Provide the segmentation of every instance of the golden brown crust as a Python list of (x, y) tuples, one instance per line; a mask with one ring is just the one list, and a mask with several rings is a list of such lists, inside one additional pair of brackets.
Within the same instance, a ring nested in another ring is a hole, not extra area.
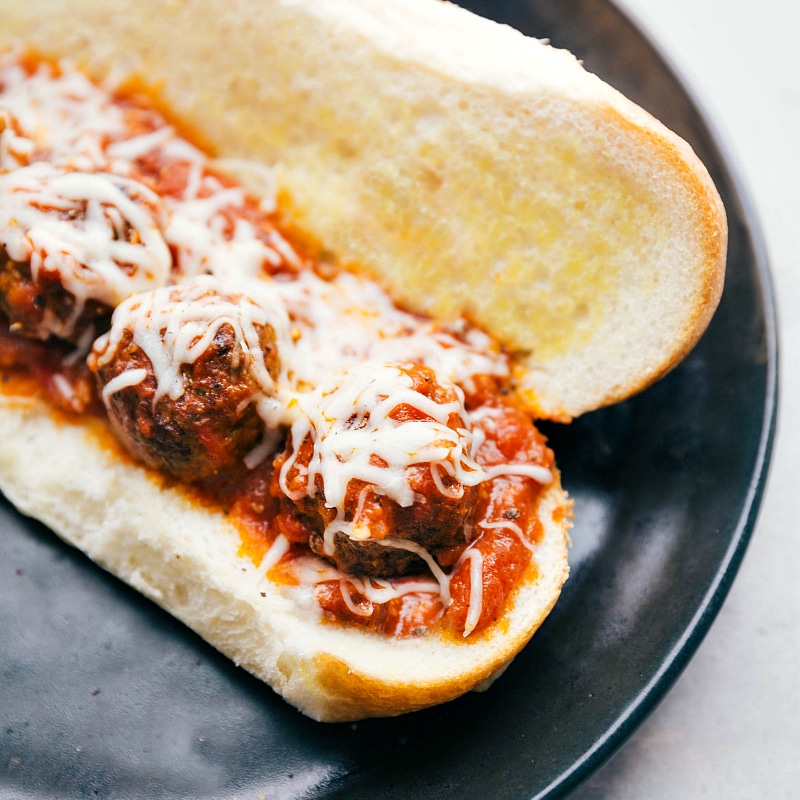
[[(415, 711), (452, 700), (471, 690), (485, 689), (494, 679), (524, 647), (555, 605), (558, 594), (554, 594), (550, 603), (541, 607), (537, 619), (515, 638), (507, 637), (502, 647), (491, 660), (476, 660), (471, 669), (449, 679), (426, 683), (415, 682), (412, 675), (405, 683), (387, 683), (379, 678), (355, 670), (345, 661), (323, 653), (314, 660), (320, 675), (320, 686), (323, 692), (335, 698), (328, 712), (333, 721), (345, 721), (358, 718), (389, 716)], [(566, 537), (564, 558), (566, 561)]]

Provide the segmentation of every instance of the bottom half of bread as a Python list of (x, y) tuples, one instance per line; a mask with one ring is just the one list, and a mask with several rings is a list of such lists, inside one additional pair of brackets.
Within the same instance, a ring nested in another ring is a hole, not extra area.
[(166, 486), (157, 476), (133, 464), (99, 435), (96, 425), (58, 417), (36, 400), (0, 399), (0, 489), (21, 512), (41, 521), (66, 541), (175, 616), (236, 663), (264, 681), (305, 714), (320, 721), (343, 721), (400, 714), (450, 700), (469, 690), (485, 687), (525, 645), (555, 604), (567, 574), (568, 502), (557, 476), (541, 497), (540, 512), (545, 532), (535, 554), (535, 567), (509, 600), (506, 617), (484, 633), (462, 641), (436, 634), (402, 640), (323, 620), (312, 590), (286, 589), (260, 576), (254, 563), (241, 555), (240, 532), (223, 515), (192, 500), (184, 491)]

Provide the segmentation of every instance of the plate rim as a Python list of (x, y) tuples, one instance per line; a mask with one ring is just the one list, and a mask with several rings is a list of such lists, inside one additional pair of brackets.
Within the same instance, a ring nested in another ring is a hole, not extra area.
[(700, 647), (726, 600), (753, 537), (768, 480), (777, 429), (777, 418), (780, 399), (780, 348), (774, 287), (763, 229), (749, 191), (726, 142), (682, 71), (642, 21), (615, 0), (595, 0), (615, 13), (636, 33), (680, 89), (700, 126), (730, 194), (726, 207), (730, 213), (731, 202), (737, 207), (737, 218), (745, 225), (746, 239), (753, 252), (752, 268), (761, 292), (760, 305), (764, 315), (765, 390), (762, 405), (761, 428), (755, 457), (750, 472), (750, 479), (740, 514), (725, 553), (706, 592), (687, 626), (646, 686), (622, 712), (602, 737), (579, 759), (529, 800), (559, 800), (570, 795), (613, 758), (671, 690)]
[[(746, 226), (745, 239), (752, 251), (750, 271), (761, 292), (757, 305), (763, 313), (764, 351), (766, 355), (764, 393), (761, 402), (763, 413), (755, 458), (749, 468), (750, 478), (737, 521), (730, 534), (724, 557), (717, 565), (709, 586), (687, 625), (642, 690), (624, 707), (604, 734), (570, 766), (534, 795), (527, 789), (530, 800), (554, 800), (571, 794), (615, 755), (667, 694), (697, 651), (726, 600), (753, 536), (767, 483), (776, 433), (779, 402), (779, 348), (776, 306), (767, 250), (756, 210), (728, 149), (688, 82), (637, 18), (614, 0), (591, 0), (615, 12), (651, 51), (686, 99), (729, 191), (729, 203), (736, 204), (737, 218)], [(346, 796), (348, 786), (320, 784), (312, 796), (323, 797)]]

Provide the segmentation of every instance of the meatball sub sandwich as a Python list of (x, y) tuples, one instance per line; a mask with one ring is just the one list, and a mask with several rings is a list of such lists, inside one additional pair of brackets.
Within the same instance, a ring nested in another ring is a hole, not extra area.
[(176, 616), (306, 714), (327, 721), (406, 713), (487, 685), (528, 641), (555, 603), (565, 578), (571, 506), (536, 418), (566, 420), (639, 391), (673, 367), (702, 335), (721, 294), (726, 242), (725, 214), (707, 173), (686, 144), (563, 52), (435, 0), (274, 0), (259, 2), (50, 2), (29, 6), (4, 1), (0, 53), (0, 486), (10, 500)]

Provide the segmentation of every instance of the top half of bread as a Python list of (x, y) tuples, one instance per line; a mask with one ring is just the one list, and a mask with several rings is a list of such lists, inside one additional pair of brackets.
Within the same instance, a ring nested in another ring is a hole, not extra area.
[(400, 302), (445, 319), (464, 313), (522, 355), (522, 386), (541, 415), (564, 420), (636, 393), (673, 367), (699, 339), (716, 307), (722, 287), (727, 234), (724, 211), (708, 173), (685, 142), (585, 69), (569, 54), (436, 0), (109, 0), (41, 0), (34, 4), (1, 0), (0, 48), (25, 43), (48, 55), (73, 58), (96, 73), (137, 73), (157, 88), (166, 104), (222, 155), (255, 158), (275, 166), (297, 221), (337, 254), (379, 275)]

